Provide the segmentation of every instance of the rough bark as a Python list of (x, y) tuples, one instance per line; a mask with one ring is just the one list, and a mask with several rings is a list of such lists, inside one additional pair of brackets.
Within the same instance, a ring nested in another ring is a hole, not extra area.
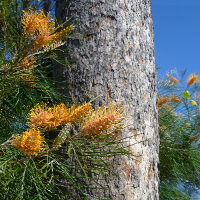
[[(125, 157), (120, 158), (116, 164), (116, 170), (119, 175), (119, 179), (112, 179), (108, 181), (109, 187), (109, 192), (100, 192), (96, 191), (96, 196), (118, 200), (154, 200), (159, 199), (158, 154), (159, 143), (157, 109), (156, 101), (157, 97), (156, 88), (156, 79), (154, 49), (153, 36), (153, 27), (151, 11), (151, 4), (150, 0), (70, 0), (68, 3), (68, 8), (70, 12), (79, 33), (83, 34), (83, 39), (72, 41), (73, 48), (73, 56), (79, 60), (65, 73), (71, 85), (71, 96), (78, 101), (83, 101), (87, 98), (98, 97), (95, 104), (100, 105), (110, 99), (123, 105), (128, 107), (128, 116), (131, 116), (124, 121), (127, 126), (123, 132), (123, 137), (129, 136), (129, 150), (136, 156), (136, 160)], [(57, 6), (62, 5), (57, 10), (57, 17), (65, 11), (63, 1), (59, 0)]]

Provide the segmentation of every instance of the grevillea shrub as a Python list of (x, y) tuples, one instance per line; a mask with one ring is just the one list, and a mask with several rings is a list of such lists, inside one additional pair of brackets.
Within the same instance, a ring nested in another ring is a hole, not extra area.
[(180, 77), (173, 75), (175, 74), (169, 75), (164, 78), (159, 80), (159, 92), (158, 103), (159, 115), (160, 137), (160, 169), (161, 191), (161, 199), (165, 200), (180, 199), (186, 200), (191, 199), (193, 192), (200, 189), (200, 153), (199, 148), (200, 126), (200, 99), (199, 95), (200, 93), (199, 76), (195, 73), (190, 75), (185, 81), (184, 74)]

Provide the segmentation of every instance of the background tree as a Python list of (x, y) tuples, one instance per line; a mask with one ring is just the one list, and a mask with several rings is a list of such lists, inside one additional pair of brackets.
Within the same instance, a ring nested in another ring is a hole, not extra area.
[(72, 40), (70, 44), (73, 49), (74, 56), (78, 61), (68, 70), (63, 72), (71, 85), (71, 97), (77, 101), (82, 101), (96, 97), (95, 104), (100, 105), (110, 100), (118, 102), (127, 107), (127, 113), (130, 117), (123, 122), (127, 125), (121, 136), (125, 138), (128, 137), (126, 144), (129, 150), (136, 156), (135, 160), (123, 157), (115, 161), (115, 169), (119, 176), (119, 179), (110, 177), (107, 181), (109, 192), (102, 191), (93, 191), (95, 198), (100, 197), (115, 199), (124, 199), (128, 200), (133, 199), (159, 199), (158, 189), (159, 185), (158, 170), (158, 154), (159, 140), (157, 128), (158, 124), (156, 100), (157, 99), (153, 36), (153, 29), (150, 0), (129, 0), (123, 1), (117, 0), (101, 1), (85, 0), (70, 0), (65, 5), (65, 0), (58, 0), (56, 6), (56, 13), (57, 19), (61, 19), (68, 13), (73, 18), (73, 22), (76, 26), (77, 30), (82, 36), (81, 40), (76, 39)]
[(164, 200), (171, 200), (175, 199), (182, 200), (188, 200), (193, 199), (192, 197), (194, 192), (200, 190), (200, 168), (199, 135), (200, 126), (199, 125), (200, 116), (199, 107), (200, 98), (199, 94), (200, 90), (198, 78), (200, 77), (195, 74), (191, 74), (188, 78), (185, 84), (184, 77), (185, 72), (183, 72), (181, 77), (177, 74), (173, 74), (159, 80), (159, 97), (158, 102), (159, 114), (160, 136), (160, 163), (161, 199)]

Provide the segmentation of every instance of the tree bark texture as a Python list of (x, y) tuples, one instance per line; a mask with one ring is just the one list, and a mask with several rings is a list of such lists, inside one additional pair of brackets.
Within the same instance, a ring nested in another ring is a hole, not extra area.
[[(150, 0), (69, 0), (67, 4), (69, 13), (73, 18), (77, 31), (82, 34), (83, 38), (79, 40), (74, 40), (70, 43), (73, 47), (73, 56), (79, 60), (69, 69), (64, 72), (66, 79), (70, 82), (72, 99), (82, 102), (88, 98), (97, 97), (96, 104), (100, 105), (104, 103), (109, 99), (115, 102), (120, 102), (123, 106), (127, 106), (127, 113), (129, 117), (123, 122), (127, 125), (122, 134), (124, 137), (130, 137), (127, 141), (129, 150), (135, 155), (134, 160), (123, 156), (115, 162), (115, 170), (119, 174), (119, 178), (112, 179), (108, 180), (109, 192), (96, 191), (96, 198), (101, 197), (106, 199), (121, 200), (155, 200), (159, 199), (159, 178), (158, 165), (159, 161), (158, 157), (159, 141), (158, 131), (156, 79), (153, 34), (153, 26)], [(57, 0), (57, 17), (66, 12), (64, 4), (65, 1)]]

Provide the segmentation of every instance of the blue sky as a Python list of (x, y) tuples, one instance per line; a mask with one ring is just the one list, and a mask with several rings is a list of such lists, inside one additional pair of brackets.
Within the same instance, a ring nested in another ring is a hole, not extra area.
[(182, 71), (187, 68), (187, 74), (197, 72), (195, 73), (200, 73), (200, 0), (152, 0), (152, 8), (154, 24), (154, 35), (156, 59), (156, 65), (161, 68), (158, 72), (162, 76), (172, 69), (176, 68), (178, 72)]
[[(171, 70), (176, 68), (178, 72), (182, 71), (185, 69), (187, 70), (186, 79), (188, 74), (196, 72), (200, 74), (200, 0), (152, 0), (152, 7), (154, 27), (154, 37), (155, 45), (156, 61), (156, 65), (161, 69), (157, 72), (161, 77)], [(195, 195), (194, 199), (200, 199), (200, 191), (199, 194)]]

